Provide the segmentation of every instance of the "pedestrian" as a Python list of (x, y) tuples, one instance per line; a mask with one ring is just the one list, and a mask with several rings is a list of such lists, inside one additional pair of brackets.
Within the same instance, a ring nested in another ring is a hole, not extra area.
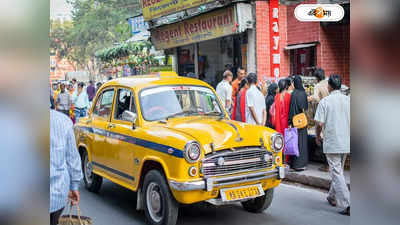
[(88, 95), (89, 100), (90, 104), (92, 102), (94, 97), (96, 93), (95, 86), (94, 87), (94, 83), (91, 79), (89, 82), (89, 84), (86, 90)]
[(84, 84), (85, 83), (81, 82), (78, 84), (78, 88), (77, 91), (73, 93), (72, 100), (74, 106), (75, 122), (77, 123), (81, 117), (85, 117), (86, 116), (86, 112), (89, 107), (89, 101), (87, 93), (83, 90), (84, 86)]
[(223, 73), (223, 80), (218, 84), (216, 88), (216, 92), (222, 103), (227, 111), (230, 113), (232, 102), (232, 87), (230, 83), (232, 82), (233, 75), (231, 71), (227, 70)]
[[(293, 79), (293, 83), (294, 89), (291, 95), (289, 114), (289, 123), (293, 128), (293, 122), (292, 120), (295, 115), (305, 112), (308, 108), (307, 95), (303, 86), (302, 80), (300, 76), (296, 75)], [(293, 156), (295, 155), (289, 157), (290, 159), (289, 163), (291, 168), (296, 171), (302, 171), (306, 170), (306, 167), (308, 163), (308, 138), (307, 127), (303, 127), (305, 128), (297, 129), (298, 133), (298, 138), (299, 156)]]
[(238, 93), (239, 89), (239, 85), (242, 79), (246, 77), (246, 71), (242, 68), (238, 68), (237, 73), (237, 77), (232, 83), (232, 96), (233, 102), (235, 102), (237, 93)]
[[(315, 76), (318, 82), (315, 86), (313, 95), (312, 95), (308, 97), (308, 101), (318, 105), (320, 101), (320, 100), (329, 95), (328, 86), (328, 81), (325, 77), (325, 72), (323, 69), (319, 68), (313, 72), (313, 76)], [(329, 167), (326, 158), (324, 154), (322, 154), (324, 163), (323, 164), (319, 169), (320, 171), (327, 172), (329, 171)], [(323, 147), (319, 148), (320, 152), (323, 148)]]
[(340, 75), (330, 75), (328, 82), (328, 89), (330, 94), (319, 102), (314, 120), (317, 122), (317, 127), (316, 132), (317, 136), (316, 140), (318, 145), (321, 145), (322, 138), (321, 135), (322, 127), (324, 132), (323, 145), (323, 151), (326, 155), (332, 180), (327, 199), (330, 204), (343, 209), (340, 213), (346, 215), (350, 215), (350, 193), (345, 180), (344, 173), (344, 166), (347, 155), (350, 153), (350, 98), (340, 92), (341, 84), (341, 79)]
[(246, 93), (249, 86), (247, 78), (243, 78), (240, 82), (239, 87), (238, 94), (237, 92), (236, 100), (234, 103), (232, 117), (232, 119), (238, 121), (242, 122), (246, 122)]
[(60, 92), (57, 96), (56, 103), (56, 110), (61, 112), (68, 116), (68, 118), (70, 114), (69, 112), (72, 102), (71, 104), (71, 99), (70, 94), (66, 91), (65, 86), (65, 84), (61, 84), (60, 88)]
[(96, 94), (102, 85), (102, 83), (101, 82), (97, 82), (96, 87)]
[(318, 82), (315, 86), (313, 95), (312, 95), (308, 97), (308, 101), (311, 102), (319, 103), (320, 101), (320, 100), (329, 95), (328, 86), (328, 80), (325, 79), (325, 72), (323, 69), (319, 68), (315, 70), (313, 74), (316, 78)]
[(249, 88), (246, 92), (246, 123), (259, 125), (263, 125), (265, 124), (266, 116), (266, 111), (265, 100), (264, 96), (261, 92), (257, 87), (257, 75), (254, 73), (250, 73), (247, 78), (249, 84)]
[(275, 127), (272, 123), (271, 118), (270, 112), (269, 114), (270, 109), (274, 102), (276, 94), (278, 93), (278, 85), (275, 83), (271, 83), (268, 87), (267, 91), (267, 95), (265, 99), (265, 101), (267, 117), (266, 121), (265, 126), (275, 129)]
[(290, 104), (290, 100), (291, 96), (288, 89), (291, 83), (289, 79), (285, 78), (286, 79), (280, 79), (278, 83), (279, 93), (276, 94), (274, 104), (275, 102), (275, 130), (280, 133), (283, 134), (285, 129), (288, 128), (289, 114)]
[(78, 83), (77, 82), (76, 78), (72, 78), (72, 79), (71, 83), (74, 91), (77, 90)]
[[(275, 111), (274, 119), (275, 123), (275, 130), (280, 133), (284, 135), (285, 133), (285, 129), (288, 128), (289, 114), (290, 106), (290, 102), (291, 96), (289, 92), (289, 87), (291, 86), (291, 82), (289, 78), (280, 79), (278, 83), (279, 93), (276, 94), (274, 103)], [(285, 162), (285, 163), (289, 163), (289, 157), (284, 155), (283, 158)]]
[(60, 216), (67, 203), (67, 199), (70, 198), (73, 205), (79, 204), (80, 198), (79, 188), (80, 180), (82, 179), (81, 160), (76, 145), (72, 121), (66, 116), (61, 113), (54, 110), (50, 110), (50, 211), (50, 225), (57, 225)]

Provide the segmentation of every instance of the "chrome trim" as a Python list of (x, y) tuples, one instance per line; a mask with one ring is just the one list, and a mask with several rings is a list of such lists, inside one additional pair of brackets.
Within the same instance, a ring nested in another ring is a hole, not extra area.
[[(277, 133), (272, 134), (270, 138), (271, 145), (271, 149), (275, 152), (279, 152), (282, 151), (283, 147), (284, 149), (284, 139), (281, 133), (275, 132)], [(275, 149), (274, 143), (276, 138), (278, 138), (278, 137), (282, 138), (282, 148), (280, 149)]]
[[(265, 169), (272, 168), (273, 164), (272, 153), (263, 148), (250, 146), (251, 147), (245, 147), (236, 150), (234, 149), (231, 150), (227, 149), (215, 154), (207, 156), (201, 160), (201, 173), (205, 178), (212, 177), (224, 176), (228, 175), (239, 174), (246, 172), (256, 171)], [(265, 161), (264, 159), (267, 154), (270, 159), (269, 161)], [(225, 161), (221, 166), (222, 160), (217, 160), (224, 157)], [(221, 161), (219, 165), (219, 161)]]
[(191, 181), (187, 182), (180, 182), (173, 180), (169, 180), (170, 187), (175, 190), (180, 191), (185, 191), (200, 190), (204, 190), (206, 186), (204, 180)]
[[(200, 158), (202, 153), (202, 149), (200, 144), (196, 141), (192, 140), (194, 141), (190, 141), (185, 145), (184, 150), (184, 158), (185, 158), (187, 162), (192, 164), (197, 162)], [(199, 153), (199, 157), (195, 160), (190, 159), (188, 155), (188, 149), (190, 145), (191, 145), (194, 144), (198, 145), (200, 151)]]
[(200, 180), (185, 182), (180, 182), (170, 179), (169, 182), (171, 188), (178, 191), (182, 191), (203, 190), (212, 191), (216, 187), (224, 186), (228, 185), (237, 184), (262, 180), (276, 177), (281, 178), (279, 172), (283, 170), (279, 168), (280, 169), (273, 169), (273, 170), (254, 173), (235, 176), (227, 176), (215, 178), (207, 178)]
[(209, 199), (204, 201), (206, 202), (213, 205), (218, 206), (226, 205), (230, 205), (241, 202), (247, 201), (249, 200), (248, 198), (235, 201), (223, 202), (221, 198), (217, 198), (213, 199)]
[(268, 151), (262, 148), (258, 147), (249, 147), (251, 148), (246, 147), (246, 149), (242, 150), (241, 149), (233, 150), (225, 150), (225, 151), (220, 153), (216, 152), (216, 153), (206, 157), (202, 159), (202, 161), (209, 160), (217, 157), (224, 156), (234, 153), (240, 152), (241, 153), (245, 153), (249, 151), (252, 151), (256, 150), (268, 152)]
[[(190, 167), (188, 171), (190, 176), (193, 177), (195, 177), (197, 175), (198, 171), (196, 167), (195, 166), (191, 166), (193, 167)], [(194, 171), (196, 172), (192, 173), (192, 169), (196, 170)]]

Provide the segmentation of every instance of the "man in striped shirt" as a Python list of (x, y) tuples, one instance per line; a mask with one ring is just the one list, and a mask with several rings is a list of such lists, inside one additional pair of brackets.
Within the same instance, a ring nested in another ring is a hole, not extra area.
[(79, 188), (79, 183), (82, 178), (81, 161), (76, 145), (72, 121), (65, 115), (54, 110), (50, 110), (50, 225), (58, 225), (58, 220), (67, 202), (68, 197), (72, 200), (72, 204), (78, 204), (80, 199)]

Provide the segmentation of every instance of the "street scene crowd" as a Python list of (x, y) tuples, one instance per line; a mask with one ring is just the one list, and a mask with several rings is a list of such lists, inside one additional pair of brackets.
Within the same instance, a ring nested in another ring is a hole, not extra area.
[[(308, 109), (309, 102), (316, 102), (318, 106), (315, 113), (315, 118), (308, 118), (316, 121), (316, 145), (323, 147), (332, 181), (327, 198), (328, 203), (341, 209), (340, 214), (350, 215), (350, 194), (344, 176), (345, 159), (350, 152), (350, 98), (341, 92), (342, 85), (340, 75), (333, 74), (325, 80), (325, 72), (321, 69), (316, 69), (314, 74), (319, 82), (315, 87), (313, 95), (307, 97), (303, 84), (301, 76), (296, 75), (281, 79), (277, 83), (273, 82), (266, 87), (260, 84), (255, 73), (246, 74), (244, 69), (238, 68), (237, 77), (233, 82), (233, 73), (227, 69), (223, 74), (223, 80), (216, 86), (216, 92), (225, 108), (232, 119), (246, 123), (268, 127), (282, 133), (286, 137), (284, 155), (284, 161), (289, 167), (291, 171), (301, 172), (307, 170), (309, 151), (306, 126), (295, 127), (294, 118)], [(68, 174), (64, 176), (71, 176), (70, 192), (69, 196), (76, 205), (79, 201), (79, 194), (77, 182), (82, 178), (81, 171), (80, 157), (76, 148), (72, 124), (78, 122), (80, 118), (86, 116), (98, 89), (103, 85), (99, 81), (95, 86), (93, 81), (89, 81), (87, 88), (85, 83), (73, 80), (69, 83), (55, 83), (51, 89), (50, 94), (51, 108), (69, 117), (70, 122), (55, 112), (51, 112), (51, 148), (59, 146), (66, 152), (70, 157), (65, 158), (68, 166)], [(51, 185), (51, 202), (60, 202), (56, 179), (66, 179), (64, 178), (56, 178), (55, 174), (51, 174)], [(57, 221), (64, 207), (51, 213), (51, 221)], [(61, 155), (53, 154), (51, 160), (60, 160)], [(287, 137), (295, 130), (294, 140)]]
[[(315, 169), (326, 178), (324, 197), (318, 196), (326, 206), (338, 212), (331, 222), (343, 221), (343, 216), (337, 214), (350, 215), (350, 197), (348, 171), (350, 167), (350, 88), (349, 52), (350, 28), (350, 0), (338, 0), (345, 14), (341, 21), (329, 23), (319, 22), (311, 23), (299, 22), (295, 17), (294, 11), (298, 4), (320, 2), (313, 0), (297, 1), (290, 5), (278, 0), (260, 1), (151, 1), (122, 0), (108, 1), (60, 0), (58, 4), (71, 7), (70, 16), (53, 17), (51, 21), (50, 34), (50, 219), (51, 225), (61, 224), (66, 208), (79, 205), (81, 199), (80, 184), (84, 183), (89, 191), (86, 176), (94, 176), (103, 179), (92, 166), (93, 160), (76, 148), (83, 137), (76, 130), (87, 130), (96, 137), (95, 131), (101, 133), (99, 139), (114, 138), (113, 143), (122, 146), (121, 141), (138, 146), (137, 141), (149, 149), (161, 148), (166, 154), (185, 154), (187, 144), (182, 150), (175, 152), (171, 146), (163, 146), (160, 141), (142, 140), (136, 137), (101, 128), (81, 127), (83, 123), (91, 124), (92, 118), (86, 120), (97, 96), (102, 96), (107, 90), (99, 91), (106, 80), (148, 74), (172, 73), (178, 76), (199, 79), (193, 82), (204, 88), (214, 87), (216, 95), (210, 90), (203, 100), (212, 110), (217, 101), (211, 101), (217, 97), (230, 118), (224, 112), (192, 110), (200, 116), (220, 114), (215, 126), (229, 126), (211, 134), (210, 152), (214, 153), (214, 139), (234, 140), (223, 136), (234, 128), (238, 135), (237, 142), (242, 141), (237, 124), (269, 132), (270, 153), (275, 155), (283, 153), (278, 164), (276, 160), (266, 169), (278, 171), (275, 184), (284, 181), (302, 183), (295, 180), (289, 180), (289, 173), (309, 180), (308, 173), (315, 174)], [(134, 131), (138, 114), (129, 110), (140, 103), (119, 99), (120, 91), (115, 88), (116, 94), (110, 91), (106, 110), (108, 126), (118, 129), (118, 124), (113, 124), (113, 109), (119, 109), (115, 104), (124, 104), (116, 119), (125, 118), (124, 127), (129, 123)], [(169, 113), (158, 122), (169, 129), (169, 118), (191, 114), (177, 103), (177, 112)], [(134, 179), (134, 174), (125, 174), (119, 170), (96, 163), (95, 167), (103, 169), (119, 177)], [(156, 189), (151, 192), (154, 211), (159, 212), (163, 205)], [(283, 142), (279, 152), (272, 144), (272, 135), (278, 135)], [(279, 196), (299, 198), (296, 190), (283, 188), (287, 192)], [(241, 203), (254, 200), (251, 204), (256, 204), (259, 197), (239, 199)], [(255, 146), (235, 143), (238, 148), (246, 149)], [(171, 91), (175, 102), (180, 102), (182, 97)], [(155, 111), (160, 110), (154, 99), (149, 100)], [(216, 151), (235, 151), (236, 145), (227, 149), (221, 148)], [(126, 97), (133, 97), (133, 90), (126, 90)], [(191, 128), (183, 133), (175, 136), (183, 136), (192, 133)], [(273, 188), (265, 188), (260, 191), (273, 192)], [(170, 141), (174, 135), (167, 135), (164, 140)], [(260, 138), (261, 145), (256, 147), (264, 148), (264, 139)], [(255, 159), (267, 162), (267, 156)], [(157, 101), (167, 104), (159, 95)], [(175, 131), (192, 125), (184, 124)], [(120, 155), (119, 161), (123, 155), (113, 151), (112, 155)], [(286, 175), (279, 176), (283, 167)], [(139, 159), (135, 158), (134, 163), (139, 165)], [(223, 199), (220, 195), (211, 200)], [(240, 165), (244, 172), (247, 165)], [(209, 180), (198, 175), (204, 182)], [(305, 208), (313, 204), (308, 201)], [(157, 135), (164, 136), (157, 129)], [(289, 207), (296, 205), (289, 201)], [(199, 143), (198, 153), (202, 151)], [(208, 127), (203, 124), (196, 127)], [(203, 169), (199, 162), (199, 171)], [(259, 172), (261, 167), (254, 171)]]

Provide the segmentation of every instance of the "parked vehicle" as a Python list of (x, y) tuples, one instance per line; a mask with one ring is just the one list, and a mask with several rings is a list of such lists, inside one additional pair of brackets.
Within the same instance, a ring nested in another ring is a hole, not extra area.
[(79, 151), (81, 155), (86, 189), (95, 192), (99, 191), (104, 177), (137, 193), (137, 210), (144, 210), (147, 224), (159, 224), (172, 225), (176, 223), (180, 204), (191, 204), (205, 201), (217, 205), (241, 202), (245, 210), (259, 213), (268, 208), (272, 202), (274, 188), (278, 186), (285, 174), (282, 159), (283, 139), (282, 135), (267, 127), (252, 125), (230, 120), (213, 88), (206, 83), (197, 79), (181, 77), (172, 72), (161, 72), (156, 75), (113, 79), (102, 85), (95, 98), (87, 117), (81, 119), (75, 127), (75, 132)]

